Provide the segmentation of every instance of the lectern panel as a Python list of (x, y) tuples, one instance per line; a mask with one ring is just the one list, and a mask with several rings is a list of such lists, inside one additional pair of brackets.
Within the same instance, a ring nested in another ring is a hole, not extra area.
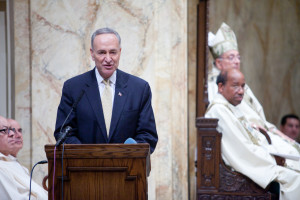
[[(63, 187), (64, 199), (80, 200), (84, 199), (115, 200), (138, 200), (147, 199), (147, 177), (150, 171), (150, 153), (148, 144), (122, 145), (114, 145), (65, 145), (65, 149), (63, 158)], [(53, 183), (54, 145), (46, 145), (45, 150), (48, 158), (49, 188), (48, 195), (51, 200), (53, 188), (55, 199), (61, 199), (62, 191), (62, 180), (61, 147), (58, 148), (56, 154), (56, 166), (54, 184)]]

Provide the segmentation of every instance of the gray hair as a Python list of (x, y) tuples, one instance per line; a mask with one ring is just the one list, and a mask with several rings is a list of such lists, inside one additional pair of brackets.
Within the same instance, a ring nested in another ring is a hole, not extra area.
[(91, 39), (91, 47), (93, 50), (93, 42), (96, 36), (102, 34), (114, 34), (117, 38), (119, 42), (120, 48), (121, 46), (121, 38), (119, 34), (114, 30), (110, 28), (106, 28), (108, 27), (104, 28), (101, 28), (97, 30), (92, 34)]

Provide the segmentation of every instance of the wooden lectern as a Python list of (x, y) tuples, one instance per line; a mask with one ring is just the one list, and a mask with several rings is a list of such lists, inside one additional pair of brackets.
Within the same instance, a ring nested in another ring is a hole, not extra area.
[[(150, 172), (150, 155), (149, 144), (65, 144), (63, 156), (63, 195), (65, 200), (81, 200), (85, 199), (110, 200), (144, 200), (148, 199), (147, 190), (147, 178)], [(52, 200), (52, 190), (54, 185), (54, 194), (55, 200), (61, 199), (62, 189), (62, 153), (63, 147), (61, 144), (56, 150), (56, 160), (54, 184), (53, 185), (54, 157), (54, 145), (45, 145), (45, 150), (48, 161), (48, 198)]]

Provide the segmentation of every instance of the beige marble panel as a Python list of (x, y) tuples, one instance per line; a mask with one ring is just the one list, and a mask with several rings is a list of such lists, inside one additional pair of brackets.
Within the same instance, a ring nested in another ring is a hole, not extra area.
[(21, 0), (15, 0), (14, 3), (13, 14), (14, 12), (14, 20), (13, 24), (14, 28), (14, 49), (15, 59), (14, 63), (15, 67), (14, 69), (15, 75), (15, 118), (19, 123), (23, 129), (23, 147), (17, 156), (19, 161), (25, 166), (29, 169), (31, 168), (31, 107), (31, 81), (30, 76), (31, 72), (30, 65), (30, 38), (29, 15), (29, 7), (28, 2)]
[(196, 78), (197, 70), (197, 62), (196, 58), (197, 54), (197, 12), (198, 0), (189, 0), (188, 3), (188, 50), (187, 48), (188, 54), (188, 112), (188, 133), (189, 137), (188, 142), (188, 147), (189, 155), (188, 153), (189, 176), (189, 193), (190, 191), (189, 200), (196, 200), (196, 179), (195, 172), (196, 174), (195, 162), (196, 148), (197, 142), (196, 138), (197, 131), (195, 121), (196, 123), (196, 94), (197, 76)]
[[(159, 140), (155, 153), (151, 156), (152, 170), (149, 179), (149, 199), (188, 199), (187, 142), (187, 17), (187, 1), (138, 1), (78, 1), (30, 0), (30, 35), (28, 39), (31, 43), (30, 50), (30, 69), (31, 77), (29, 90), (32, 108), (32, 120), (29, 125), (32, 126), (32, 146), (31, 150), (32, 156), (32, 163), (45, 159), (44, 144), (55, 142), (53, 135), (57, 107), (60, 100), (62, 83), (69, 78), (93, 68), (89, 53), (90, 43), (90, 36), (95, 29), (106, 26), (116, 29), (122, 37), (122, 54), (120, 64), (120, 69), (141, 77), (149, 82), (153, 93), (153, 105), (156, 118)], [(46, 173), (46, 167), (35, 168), (35, 176), (38, 183)], [(19, 35), (23, 30), (18, 30)]]
[(233, 28), (236, 34), (242, 59), (241, 69), (245, 74), (246, 81), (264, 108), (267, 120), (278, 126), (281, 118), (284, 114), (292, 112), (300, 116), (300, 105), (298, 102), (300, 95), (300, 61), (299, 57), (300, 47), (300, 42), (299, 38), (300, 32), (300, 21), (299, 14), (300, 2), (297, 0), (286, 1), (274, 0), (254, 0), (250, 1), (246, 0), (235, 1), (227, 0), (210, 0), (210, 13), (209, 17), (211, 30), (215, 33), (223, 21)]

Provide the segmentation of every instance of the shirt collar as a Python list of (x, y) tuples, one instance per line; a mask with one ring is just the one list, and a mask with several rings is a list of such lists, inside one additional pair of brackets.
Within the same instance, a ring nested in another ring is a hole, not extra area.
[[(97, 67), (95, 67), (95, 72), (98, 85), (100, 85), (102, 83), (103, 79), (103, 78), (100, 74), (97, 69)], [(111, 77), (109, 77), (110, 82), (114, 84), (115, 86), (116, 82), (116, 78), (117, 70), (115, 70)]]
[(229, 102), (228, 101), (222, 94), (218, 93), (217, 94), (214, 102), (216, 103), (220, 103), (225, 104), (234, 112), (239, 112), (241, 103), (235, 106), (233, 105)]

